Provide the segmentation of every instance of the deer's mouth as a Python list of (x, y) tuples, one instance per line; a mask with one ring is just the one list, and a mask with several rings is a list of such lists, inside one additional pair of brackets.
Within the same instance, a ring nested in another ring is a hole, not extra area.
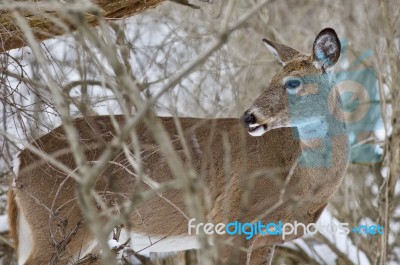
[(260, 136), (264, 134), (267, 130), (267, 125), (265, 124), (260, 125), (256, 124), (258, 125), (250, 125), (250, 127), (248, 129), (248, 133), (252, 136)]

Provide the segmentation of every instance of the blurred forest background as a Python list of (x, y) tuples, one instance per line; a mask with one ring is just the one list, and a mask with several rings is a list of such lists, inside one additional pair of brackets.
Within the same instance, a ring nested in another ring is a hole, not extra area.
[[(400, 214), (399, 160), (400, 122), (394, 118), (400, 116), (400, 2), (396, 0), (322, 1), (311, 0), (263, 1), (259, 0), (207, 1), (191, 0), (193, 6), (166, 1), (155, 7), (125, 19), (101, 21), (97, 30), (117, 52), (123, 63), (135, 79), (145, 98), (151, 98), (169, 85), (168, 91), (156, 102), (155, 111), (162, 116), (209, 117), (238, 117), (266, 87), (271, 77), (280, 67), (263, 45), (261, 38), (266, 37), (308, 53), (317, 33), (325, 27), (334, 27), (342, 43), (342, 55), (335, 71), (344, 73), (373, 69), (375, 76), (369, 84), (381, 98), (370, 103), (378, 106), (382, 119), (374, 118), (371, 132), (353, 132), (354, 159), (340, 188), (321, 218), (320, 223), (347, 222), (350, 226), (378, 224), (384, 226), (384, 235), (356, 235), (318, 234), (299, 239), (276, 248), (273, 264), (400, 264)], [(28, 46), (0, 53), (0, 264), (15, 264), (12, 245), (6, 226), (6, 193), (14, 175), (12, 165), (17, 153), (29, 142), (61, 124), (60, 115), (43, 74), (43, 63), (46, 63), (55, 84), (63, 88), (64, 100), (72, 117), (97, 114), (134, 114), (135, 112), (123, 92), (117, 90), (117, 80), (100, 49), (94, 49), (90, 40), (85, 40), (84, 30), (70, 30), (64, 19), (58, 19), (51, 13), (45, 13), (69, 34), (45, 40), (41, 45), (46, 55), (41, 62)], [(267, 2), (262, 8), (253, 14), (226, 38), (220, 34), (228, 26), (233, 25), (260, 2)], [(28, 12), (32, 7), (12, 6), (12, 2), (2, 1), (0, 5), (0, 16), (10, 11)], [(69, 12), (87, 12), (85, 4), (80, 10), (78, 1), (70, 5)], [(374, 158), (374, 162), (358, 160), (357, 155), (364, 154)], [(181, 72), (196, 63), (199, 57), (206, 60), (199, 60), (193, 70), (178, 76)], [(179, 255), (169, 264), (186, 264)], [(157, 257), (152, 255), (153, 264), (163, 264)], [(368, 149), (356, 149), (361, 145), (369, 145)], [(20, 4), (26, 1), (15, 1)]]

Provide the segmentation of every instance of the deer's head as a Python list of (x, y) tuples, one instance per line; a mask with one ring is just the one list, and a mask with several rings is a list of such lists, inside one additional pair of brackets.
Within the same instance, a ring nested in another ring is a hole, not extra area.
[(274, 75), (269, 85), (263, 93), (242, 116), (243, 125), (248, 129), (250, 135), (255, 136), (259, 136), (272, 129), (283, 127), (296, 127), (306, 125), (328, 115), (327, 110), (332, 99), (330, 95), (332, 84), (330, 71), (337, 61), (340, 55), (340, 42), (334, 30), (330, 28), (326, 28), (319, 33), (314, 42), (311, 55), (307, 55), (284, 45), (276, 43), (266, 39), (262, 39), (267, 47), (279, 61), (283, 66), (280, 72)]

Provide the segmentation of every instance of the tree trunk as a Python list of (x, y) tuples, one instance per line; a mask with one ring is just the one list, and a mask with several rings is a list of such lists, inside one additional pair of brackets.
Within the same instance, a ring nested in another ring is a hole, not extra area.
[[(18, 12), (26, 18), (36, 37), (39, 41), (65, 34), (74, 30), (74, 28), (68, 21), (67, 13), (63, 10), (64, 12), (56, 11), (62, 8), (70, 8), (73, 4), (66, 1), (61, 1), (56, 3), (51, 1), (34, 1), (24, 0), (11, 2), (8, 6), (2, 3), (2, 10), (0, 10), (0, 53), (13, 49), (25, 46), (25, 42), (22, 32), (15, 24), (13, 18), (13, 12)], [(129, 17), (155, 7), (166, 0), (97, 0), (93, 1), (102, 11), (101, 16), (107, 19), (119, 19)], [(98, 22), (97, 16), (93, 15), (87, 14), (86, 19), (89, 23), (95, 26)], [(75, 2), (74, 6), (79, 6)]]

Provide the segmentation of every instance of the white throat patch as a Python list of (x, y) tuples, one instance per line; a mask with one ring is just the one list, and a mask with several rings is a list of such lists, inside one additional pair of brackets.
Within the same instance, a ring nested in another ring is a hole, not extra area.
[(258, 137), (256, 136), (261, 136), (267, 131), (263, 125), (261, 125), (252, 130), (248, 132), (251, 136)]

